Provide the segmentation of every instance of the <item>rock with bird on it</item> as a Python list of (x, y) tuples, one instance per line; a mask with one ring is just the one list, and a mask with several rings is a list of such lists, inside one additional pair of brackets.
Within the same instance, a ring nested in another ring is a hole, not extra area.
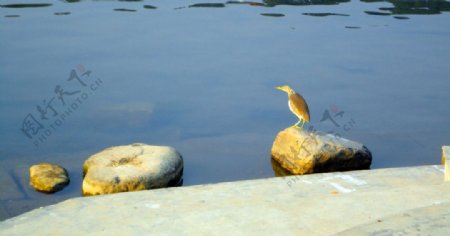
[(98, 153), (93, 155), (86, 160), (83, 166), (84, 177), (82, 187), (82, 191), (84, 195), (95, 195), (122, 192), (144, 190), (173, 186), (177, 185), (182, 181), (183, 165), (183, 161), (181, 156), (174, 148), (166, 146), (155, 146), (137, 143), (132, 145), (110, 147)]
[(61, 190), (69, 184), (70, 180), (67, 172), (64, 168), (60, 166), (55, 164), (45, 163), (40, 163), (42, 164), (37, 164), (30, 167), (29, 171), (30, 175), (30, 185), (38, 191), (48, 193), (53, 193)]
[(366, 169), (370, 168), (372, 157), (371, 153), (368, 148), (361, 144), (353, 141), (330, 134), (321, 134), (317, 132), (312, 132), (296, 127), (290, 127), (278, 133), (272, 147), (272, 158), (284, 169), (293, 174), (305, 174), (327, 172), (357, 170)]

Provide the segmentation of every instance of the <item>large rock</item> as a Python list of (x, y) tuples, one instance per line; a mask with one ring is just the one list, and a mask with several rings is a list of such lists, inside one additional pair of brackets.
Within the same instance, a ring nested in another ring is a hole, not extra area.
[(290, 127), (280, 132), (277, 136), (272, 147), (272, 158), (276, 160), (283, 168), (294, 174), (304, 174), (324, 172), (369, 169), (372, 158), (371, 153), (366, 147), (359, 143), (335, 136), (331, 134), (321, 134), (300, 129), (294, 127)]
[(165, 146), (154, 146), (143, 144), (131, 144), (133, 145), (110, 147), (92, 156), (86, 160), (83, 166), (84, 177), (82, 187), (82, 191), (84, 195), (91, 195), (106, 194), (120, 192), (144, 190), (171, 186), (175, 186), (181, 181), (183, 170), (183, 161), (181, 155), (173, 148)]
[(70, 182), (67, 171), (62, 167), (58, 165), (47, 163), (40, 163), (42, 164), (37, 164), (30, 167), (29, 171), (30, 175), (30, 185), (38, 191), (48, 193), (53, 193), (62, 190)]

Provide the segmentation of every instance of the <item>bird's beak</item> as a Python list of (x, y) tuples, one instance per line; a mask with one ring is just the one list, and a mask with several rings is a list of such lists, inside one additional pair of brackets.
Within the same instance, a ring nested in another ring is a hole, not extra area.
[(279, 90), (283, 90), (281, 86), (276, 86), (278, 87), (274, 87)]

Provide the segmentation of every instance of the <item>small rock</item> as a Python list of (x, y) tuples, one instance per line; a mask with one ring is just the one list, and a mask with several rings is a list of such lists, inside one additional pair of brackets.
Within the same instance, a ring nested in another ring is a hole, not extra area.
[(292, 127), (290, 127), (278, 133), (272, 147), (272, 158), (278, 162), (283, 168), (294, 174), (304, 174), (325, 172), (367, 169), (370, 167), (372, 158), (371, 152), (366, 147), (359, 143), (335, 136), (331, 134), (321, 134)]
[(58, 165), (47, 163), (42, 163), (35, 165), (31, 166), (29, 170), (30, 176), (30, 185), (38, 191), (48, 193), (53, 193), (61, 190), (70, 183), (67, 171), (62, 167)]
[(173, 186), (177, 185), (182, 179), (183, 167), (183, 161), (181, 156), (174, 148), (165, 146), (154, 146), (143, 144), (131, 144), (133, 145), (111, 147), (89, 157), (85, 162), (83, 166), (84, 177), (82, 187), (82, 191), (84, 195), (94, 195), (143, 190)]

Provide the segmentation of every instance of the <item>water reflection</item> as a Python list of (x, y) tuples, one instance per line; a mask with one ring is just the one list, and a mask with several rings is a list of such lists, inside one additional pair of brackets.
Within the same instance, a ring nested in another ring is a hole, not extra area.
[(197, 7), (214, 8), (221, 8), (225, 7), (225, 4), (221, 3), (199, 3), (195, 4), (189, 5), (189, 7)]
[(69, 15), (72, 13), (68, 12), (55, 12), (54, 15), (61, 16), (65, 15)]
[(283, 17), (286, 15), (279, 13), (262, 13), (259, 15), (270, 17)]
[(382, 12), (376, 11), (365, 11), (366, 14), (371, 15), (387, 16), (391, 15), (391, 13)]
[(156, 9), (158, 8), (152, 5), (144, 5), (143, 7), (146, 9)]
[(318, 17), (333, 16), (351, 16), (347, 14), (331, 13), (304, 13), (301, 15), (313, 16)]
[(10, 4), (0, 5), (0, 7), (7, 8), (30, 8), (47, 7), (52, 6), (52, 4), (44, 3), (37, 3), (33, 4)]
[(450, 11), (450, 2), (443, 0), (424, 1), (422, 0), (390, 0), (386, 1), (368, 0), (361, 0), (362, 2), (366, 2), (370, 3), (375, 2), (387, 2), (391, 3), (394, 7), (384, 7), (378, 9), (385, 11), (389, 11), (393, 14), (410, 14), (414, 15), (435, 14), (439, 14), (442, 12), (446, 12)]
[(287, 170), (282, 167), (278, 162), (271, 158), (271, 165), (275, 176), (280, 177), (294, 175), (291, 173)]
[(246, 1), (227, 1), (226, 4), (239, 4), (243, 5), (258, 6), (266, 6), (265, 4), (260, 2)]
[(347, 2), (350, 2), (350, 0), (265, 0), (263, 1), (267, 6), (286, 5), (334, 5)]
[(114, 11), (125, 12), (135, 12), (138, 10), (123, 8), (117, 8), (115, 9), (114, 10)]

